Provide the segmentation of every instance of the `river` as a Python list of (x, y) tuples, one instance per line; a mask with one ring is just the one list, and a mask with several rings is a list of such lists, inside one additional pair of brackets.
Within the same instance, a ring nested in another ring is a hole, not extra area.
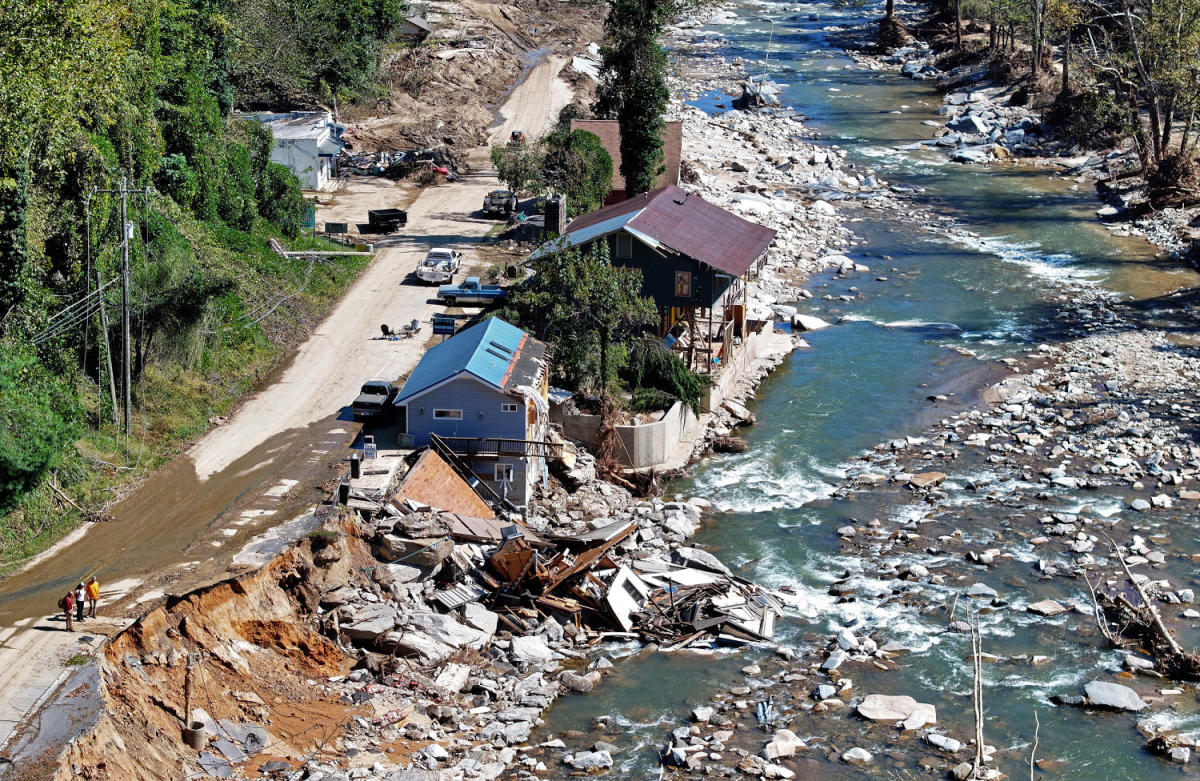
[[(929, 393), (963, 391), (979, 373), (980, 362), (949, 350), (947, 344), (968, 348), (984, 358), (1004, 358), (1059, 337), (1055, 316), (1079, 289), (1098, 287), (1119, 298), (1144, 298), (1200, 283), (1199, 275), (1162, 258), (1140, 239), (1115, 237), (1097, 221), (1093, 187), (1021, 167), (969, 167), (950, 163), (937, 151), (897, 151), (895, 147), (929, 138), (940, 98), (932, 84), (859, 68), (826, 40), (823, 26), (877, 17), (878, 8), (840, 9), (824, 4), (763, 3), (736, 7), (738, 21), (712, 28), (728, 37), (721, 55), (759, 61), (772, 39), (768, 74), (786, 86), (782, 101), (808, 118), (805, 124), (848, 152), (850, 161), (875, 168), (890, 182), (924, 188), (920, 201), (975, 236), (946, 237), (871, 210), (857, 210), (850, 226), (863, 241), (848, 254), (872, 270), (846, 279), (820, 274), (807, 283), (815, 297), (800, 308), (839, 324), (808, 336), (813, 349), (796, 352), (760, 389), (754, 409), (759, 422), (745, 432), (750, 452), (707, 459), (672, 490), (709, 499), (716, 505), (696, 539), (749, 579), (798, 590), (804, 604), (781, 621), (778, 640), (798, 651), (845, 625), (878, 632), (911, 648), (894, 673), (853, 667), (854, 693), (908, 694), (938, 706), (939, 724), (962, 740), (972, 735), (970, 651), (968, 636), (944, 634), (945, 618), (896, 603), (838, 602), (826, 592), (833, 579), (863, 569), (860, 560), (842, 554), (835, 529), (847, 523), (919, 512), (920, 508), (830, 497), (848, 461), (880, 441), (919, 433), (930, 414)], [(1011, 777), (1027, 772), (1036, 711), (1040, 725), (1038, 756), (1061, 763), (1058, 777), (1095, 779), (1177, 777), (1180, 769), (1144, 752), (1132, 716), (1053, 707), (1051, 693), (1078, 693), (1084, 682), (1116, 670), (1114, 653), (1082, 630), (1091, 620), (1078, 615), (1050, 623), (1006, 611), (983, 619), (983, 648), (996, 655), (1047, 655), (1048, 664), (993, 664), (987, 667), (987, 742), (1000, 748), (999, 765)], [(603, 649), (609, 657), (628, 656), (594, 693), (561, 699), (548, 713), (542, 736), (579, 730), (572, 747), (603, 739), (619, 745), (613, 777), (657, 777), (655, 747), (699, 705), (745, 682), (741, 667), (774, 659), (770, 650), (748, 650), (720, 655), (663, 654), (630, 646)], [(821, 737), (799, 768), (822, 778), (909, 777), (931, 753), (912, 737), (901, 738), (844, 714), (798, 721), (792, 726), (801, 737)], [(1030, 577), (1029, 563), (1013, 562), (977, 578), (1016, 593)], [(874, 765), (863, 771), (823, 757), (855, 744), (876, 753)], [(1183, 728), (1200, 728), (1193, 691), (1184, 704), (1164, 711)], [(1037, 596), (1081, 597), (1082, 583), (1055, 584)], [(844, 295), (852, 285), (859, 290), (854, 302), (821, 300), (825, 294)], [(744, 745), (756, 752), (767, 736), (758, 733)], [(697, 104), (713, 111), (721, 96), (708, 96)]]

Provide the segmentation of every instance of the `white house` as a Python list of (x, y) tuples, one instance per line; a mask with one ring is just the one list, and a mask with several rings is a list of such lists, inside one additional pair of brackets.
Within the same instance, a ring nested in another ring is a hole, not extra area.
[(247, 119), (254, 119), (268, 126), (274, 134), (274, 146), (271, 156), (272, 161), (288, 167), (299, 179), (303, 188), (309, 190), (323, 190), (337, 174), (337, 154), (346, 144), (340, 137), (346, 128), (335, 122), (329, 112), (320, 111), (306, 112), (297, 111), (286, 113), (261, 113), (246, 115)]

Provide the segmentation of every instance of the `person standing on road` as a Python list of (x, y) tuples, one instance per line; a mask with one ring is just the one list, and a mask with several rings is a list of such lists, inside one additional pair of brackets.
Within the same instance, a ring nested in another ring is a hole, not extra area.
[(86, 587), (86, 593), (89, 609), (89, 618), (96, 618), (96, 612), (99, 596), (99, 583), (94, 575), (88, 581)]
[(68, 591), (59, 601), (59, 606), (64, 612), (66, 624), (66, 631), (73, 632), (74, 630), (72, 620), (72, 615), (74, 607), (74, 595), (72, 591)]
[(79, 582), (74, 591), (74, 602), (76, 610), (76, 620), (81, 623), (84, 619), (85, 599), (85, 592), (86, 590), (84, 582)]

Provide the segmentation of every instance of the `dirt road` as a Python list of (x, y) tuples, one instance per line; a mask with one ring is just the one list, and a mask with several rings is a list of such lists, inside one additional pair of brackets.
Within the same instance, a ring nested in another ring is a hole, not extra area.
[[(430, 246), (453, 246), (463, 250), (467, 264), (479, 269), (478, 243), (496, 223), (478, 214), (485, 193), (499, 185), (488, 165), (486, 148), (471, 154), (475, 171), (460, 182), (424, 189), (410, 206), (408, 227), (397, 235), (375, 241), (380, 251), (342, 300), (270, 384), (246, 401), (225, 424), (212, 430), (181, 457), (154, 475), (112, 510), (113, 521), (89, 526), (0, 585), (0, 620), (3, 624), (0, 670), (29, 672), (0, 678), (0, 749), (44, 692), (59, 681), (65, 658), (79, 651), (79, 642), (49, 618), (59, 595), (84, 576), (96, 572), (104, 588), (102, 607), (109, 614), (135, 615), (142, 603), (167, 591), (177, 594), (221, 577), (234, 553), (258, 532), (295, 516), (318, 497), (316, 486), (358, 434), (347, 410), (362, 380), (372, 377), (398, 378), (409, 373), (430, 341), (430, 317), (443, 308), (432, 301), (433, 290), (410, 276)], [(570, 88), (556, 76), (567, 58), (552, 57), (534, 66), (501, 107), (502, 122), (492, 137), (505, 140), (513, 128), (535, 133), (548, 126), (571, 97)], [(363, 222), (368, 208), (384, 207), (405, 201), (403, 190), (384, 180), (353, 180), (318, 216), (318, 221)], [(379, 340), (379, 324), (399, 325), (417, 317), (423, 324), (421, 338), (396, 341)]]

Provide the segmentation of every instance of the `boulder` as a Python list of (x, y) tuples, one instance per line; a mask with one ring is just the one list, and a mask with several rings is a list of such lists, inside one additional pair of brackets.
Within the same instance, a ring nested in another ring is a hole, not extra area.
[(797, 314), (792, 319), (793, 327), (802, 331), (813, 331), (822, 329), (828, 327), (829, 323), (817, 317), (811, 315)]
[(391, 603), (377, 603), (364, 606), (355, 611), (353, 620), (342, 625), (342, 629), (348, 637), (354, 640), (365, 641), (370, 641), (392, 629), (396, 624), (397, 611)]
[(611, 768), (613, 764), (612, 756), (606, 751), (585, 751), (565, 756), (564, 761), (572, 767), (578, 770), (603, 770)]
[(936, 723), (936, 708), (932, 705), (918, 702), (912, 697), (905, 695), (885, 695), (873, 694), (867, 696), (857, 705), (857, 712), (863, 717), (873, 721), (892, 724), (902, 722), (905, 729), (917, 729), (928, 724)]
[(438, 688), (455, 693), (460, 692), (467, 683), (471, 670), (467, 665), (450, 663), (443, 666), (435, 679), (434, 683)]
[(700, 549), (689, 547), (678, 547), (672, 554), (672, 558), (677, 563), (689, 567), (693, 567), (728, 576), (732, 576), (732, 571), (712, 554)]
[(791, 756), (798, 751), (807, 747), (805, 743), (789, 729), (779, 729), (774, 734), (771, 741), (767, 743), (763, 750), (762, 755), (765, 759), (770, 760)]
[(524, 665), (549, 663), (554, 657), (554, 653), (540, 636), (523, 636), (512, 638), (511, 657), (516, 663)]
[(379, 548), (380, 558), (394, 560), (403, 559), (403, 563), (419, 567), (431, 567), (441, 564), (453, 551), (454, 544), (449, 538), (408, 538), (393, 534), (386, 534), (381, 537)]
[(499, 618), (497, 614), (487, 609), (478, 603), (467, 603), (463, 608), (463, 620), (468, 626), (490, 635), (494, 635), (498, 625)]
[(1053, 600), (1046, 599), (1027, 606), (1027, 611), (1038, 615), (1050, 617), (1054, 616), (1067, 612), (1067, 608)]
[(823, 200), (816, 200), (809, 206), (810, 210), (816, 213), (828, 216), (832, 216), (836, 213), (836, 209), (829, 203)]
[(864, 765), (870, 763), (873, 759), (873, 755), (865, 749), (860, 747), (854, 747), (843, 753), (841, 757), (842, 761), (851, 764)]
[(946, 127), (952, 130), (971, 134), (982, 135), (989, 133), (991, 129), (990, 123), (981, 117), (975, 114), (968, 113), (946, 123)]
[(1133, 689), (1120, 684), (1096, 680), (1088, 683), (1085, 687), (1086, 695), (1091, 704), (1098, 707), (1136, 712), (1145, 709), (1147, 705)]
[(947, 479), (947, 475), (942, 472), (932, 471), (913, 475), (909, 480), (909, 485), (919, 489), (929, 488), (939, 486)]
[(475, 649), (482, 648), (491, 639), (491, 635), (478, 629), (464, 625), (456, 620), (452, 615), (428, 612), (430, 613), (410, 613), (403, 620), (403, 625), (408, 628), (417, 630), (442, 643), (457, 648), (465, 647)]

